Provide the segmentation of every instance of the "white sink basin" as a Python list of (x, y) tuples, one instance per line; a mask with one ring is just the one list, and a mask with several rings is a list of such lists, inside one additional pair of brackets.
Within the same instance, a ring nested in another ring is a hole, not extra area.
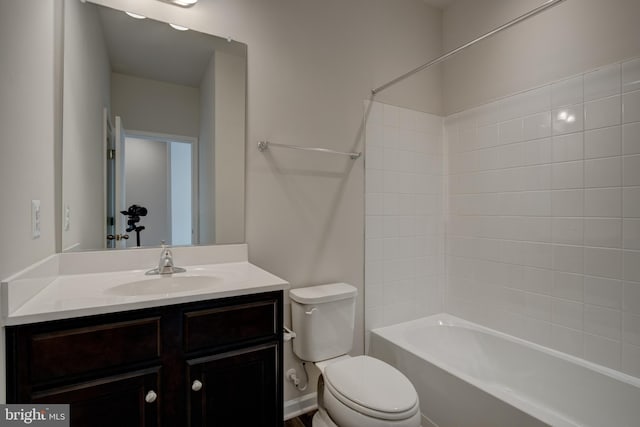
[(161, 294), (169, 294), (194, 291), (212, 287), (223, 282), (222, 278), (214, 276), (180, 276), (166, 275), (127, 283), (104, 290), (106, 294), (122, 296), (156, 295)]

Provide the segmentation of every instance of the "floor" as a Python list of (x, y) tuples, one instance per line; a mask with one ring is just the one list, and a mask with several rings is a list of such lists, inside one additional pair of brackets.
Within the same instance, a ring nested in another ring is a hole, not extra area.
[(311, 413), (309, 414), (304, 414), (296, 418), (291, 419), (285, 422), (284, 427), (311, 427), (312, 425), (312, 418), (314, 414), (315, 413)]

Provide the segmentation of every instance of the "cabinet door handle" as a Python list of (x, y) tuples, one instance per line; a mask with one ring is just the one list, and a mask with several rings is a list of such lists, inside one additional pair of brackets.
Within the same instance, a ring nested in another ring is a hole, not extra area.
[(151, 390), (146, 394), (145, 399), (145, 400), (147, 403), (151, 403), (155, 402), (157, 398), (157, 394), (152, 390)]
[(193, 384), (192, 382), (192, 387), (191, 387), (193, 391), (199, 391), (202, 389), (203, 385), (199, 380), (194, 380)]

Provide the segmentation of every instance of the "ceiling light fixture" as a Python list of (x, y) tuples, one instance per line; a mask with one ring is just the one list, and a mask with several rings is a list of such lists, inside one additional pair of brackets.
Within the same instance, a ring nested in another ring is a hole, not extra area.
[(137, 19), (146, 19), (146, 17), (142, 15), (130, 12), (127, 11), (126, 14), (131, 17)]
[(198, 0), (159, 0), (162, 1), (183, 7), (190, 7), (196, 4)]
[(181, 31), (186, 31), (190, 29), (187, 27), (182, 26), (171, 23), (169, 23), (170, 26), (176, 30)]

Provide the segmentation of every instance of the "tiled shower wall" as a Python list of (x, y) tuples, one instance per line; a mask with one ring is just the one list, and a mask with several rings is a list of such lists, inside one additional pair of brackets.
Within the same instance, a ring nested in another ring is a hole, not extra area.
[(365, 102), (366, 135), (366, 161), (365, 304), (365, 330), (417, 318), (442, 311), (442, 288), (444, 273), (443, 174), (443, 119), (437, 116), (375, 102)]
[(445, 296), (446, 311), (526, 339), (640, 377), (640, 59), (609, 66), (448, 117), (445, 123), (448, 174), (447, 285)]

